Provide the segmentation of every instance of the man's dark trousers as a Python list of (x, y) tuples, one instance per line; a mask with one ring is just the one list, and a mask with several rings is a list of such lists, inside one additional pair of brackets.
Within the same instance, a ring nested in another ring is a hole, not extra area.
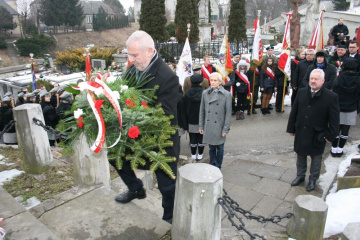
[[(175, 188), (176, 180), (170, 178), (163, 170), (159, 169), (155, 171), (157, 179), (159, 189), (162, 195), (162, 206), (164, 209), (163, 219), (166, 220), (172, 219), (173, 215), (174, 202), (175, 198)], [(110, 163), (116, 170), (120, 176), (123, 181), (127, 186), (131, 192), (140, 190), (144, 186), (141, 180), (137, 178), (134, 172), (131, 168), (130, 161), (123, 160), (123, 168), (120, 170), (117, 169), (114, 161), (110, 161)], [(177, 170), (177, 162), (168, 163), (172, 170), (176, 176)], [(150, 164), (147, 160), (147, 164), (143, 167), (139, 166), (139, 169), (149, 169)]]
[[(311, 157), (311, 161), (310, 172), (309, 180), (316, 181), (319, 179), (320, 171), (321, 170), (322, 154), (321, 155), (309, 156)], [(305, 178), (307, 167), (307, 156), (297, 154), (297, 176), (300, 177)]]

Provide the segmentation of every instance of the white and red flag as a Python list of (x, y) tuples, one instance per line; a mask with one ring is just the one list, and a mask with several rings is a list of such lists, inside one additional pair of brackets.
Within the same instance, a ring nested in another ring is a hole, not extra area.
[(323, 21), (325, 10), (322, 10), (319, 17), (318, 21), (313, 33), (308, 49), (313, 49), (316, 51), (323, 49), (324, 45), (323, 34)]
[(286, 14), (287, 20), (284, 35), (283, 37), (282, 48), (283, 51), (279, 58), (278, 65), (278, 67), (287, 77), (289, 80), (291, 77), (291, 61), (290, 50), (287, 50), (291, 47), (290, 42), (290, 20), (291, 14)]
[(218, 60), (216, 66), (217, 72), (219, 72), (222, 76), (226, 83), (228, 81), (227, 78), (229, 74), (233, 71), (233, 67), (231, 57), (230, 49), (226, 33), (222, 42), (222, 43), (219, 54), (218, 55)]
[(176, 68), (176, 73), (179, 78), (179, 83), (183, 86), (185, 78), (186, 78), (193, 75), (192, 66), (192, 57), (191, 50), (188, 37), (186, 40), (183, 50)]
[(261, 37), (261, 31), (260, 27), (259, 18), (257, 18), (254, 22), (254, 29), (255, 27), (254, 36), (254, 40), (252, 49), (251, 62), (252, 63), (251, 66), (252, 69), (255, 68), (260, 65), (263, 59), (263, 47)]

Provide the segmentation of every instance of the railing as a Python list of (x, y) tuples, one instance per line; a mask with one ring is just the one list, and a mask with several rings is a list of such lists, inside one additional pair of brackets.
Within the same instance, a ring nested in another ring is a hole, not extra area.
[[(210, 43), (200, 43), (190, 44), (191, 52), (194, 63), (197, 59), (199, 60), (203, 58), (203, 56), (208, 55), (214, 58), (217, 58), (221, 48), (222, 40), (217, 41), (213, 41)], [(157, 43), (156, 46), (157, 51), (167, 60), (173, 60), (177, 61), (180, 57), (184, 46), (184, 44), (174, 43)], [(242, 41), (238, 43), (234, 42), (229, 43), (230, 53), (237, 52), (243, 53), (245, 54), (250, 53), (250, 48), (252, 45), (252, 41)]]

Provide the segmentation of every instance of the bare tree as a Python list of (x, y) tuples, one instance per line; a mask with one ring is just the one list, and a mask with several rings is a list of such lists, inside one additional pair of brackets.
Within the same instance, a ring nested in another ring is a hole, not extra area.
[(20, 23), (19, 23), (21, 34), (22, 36), (26, 35), (27, 28), (29, 15), (30, 9), (30, 3), (33, 1), (29, 0), (18, 0), (17, 3), (18, 12), (20, 13)]

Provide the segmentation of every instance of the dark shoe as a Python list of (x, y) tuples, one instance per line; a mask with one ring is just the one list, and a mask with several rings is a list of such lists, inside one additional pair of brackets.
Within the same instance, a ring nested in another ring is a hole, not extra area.
[(330, 149), (330, 153), (333, 158), (334, 158), (338, 157), (338, 154), (337, 153), (333, 153)]
[(272, 104), (269, 104), (268, 108), (269, 110), (273, 110), (273, 108)]
[(266, 115), (266, 109), (262, 108), (261, 111), (263, 115)]
[(291, 186), (297, 186), (306, 179), (303, 177), (297, 177), (291, 182)]
[(276, 108), (276, 112), (279, 112), (280, 114), (281, 110), (280, 108)]
[(164, 219), (164, 221), (170, 224), (172, 224), (172, 218), (170, 219)]
[(236, 120), (240, 120), (240, 112), (238, 110), (236, 113)]
[(315, 182), (317, 181), (310, 180), (307, 186), (306, 191), (308, 191), (309, 192), (314, 190), (315, 188)]
[(342, 153), (337, 153), (337, 157), (342, 157), (342, 156), (344, 152), (340, 152)]
[(118, 195), (115, 199), (118, 202), (123, 203), (127, 203), (131, 201), (136, 198), (138, 199), (142, 199), (146, 198), (146, 193), (144, 188), (140, 189), (142, 190), (132, 192), (130, 191), (125, 192)]
[(240, 120), (244, 120), (245, 118), (244, 112), (242, 110), (240, 113)]
[(270, 109), (271, 108), (266, 108), (265, 110), (267, 114), (271, 114)]
[(257, 114), (257, 111), (254, 109), (253, 108), (252, 114)]

